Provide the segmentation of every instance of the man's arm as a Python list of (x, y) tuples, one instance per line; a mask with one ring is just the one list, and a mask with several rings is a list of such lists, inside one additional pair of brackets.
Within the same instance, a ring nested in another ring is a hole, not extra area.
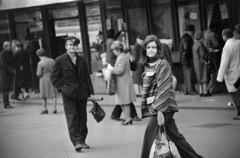
[[(223, 82), (223, 79), (226, 73), (229, 66), (230, 58), (230, 53), (229, 55), (230, 51), (229, 53), (226, 47), (225, 49), (224, 47), (221, 59), (220, 67), (218, 72), (217, 81), (222, 82)], [(228, 52), (228, 56), (227, 54)]]
[(62, 72), (60, 60), (56, 59), (55, 61), (55, 65), (54, 63), (53, 69), (50, 76), (51, 81), (53, 85), (57, 88), (59, 92), (61, 91), (61, 87), (63, 86), (62, 76)]

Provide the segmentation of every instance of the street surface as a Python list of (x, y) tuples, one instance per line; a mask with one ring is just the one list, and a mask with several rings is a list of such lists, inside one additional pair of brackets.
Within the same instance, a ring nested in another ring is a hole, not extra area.
[[(139, 158), (140, 156), (143, 136), (148, 119), (145, 119), (139, 122), (133, 122), (133, 125), (121, 126), (119, 122), (111, 120), (110, 115), (113, 107), (109, 106), (103, 106), (106, 113), (106, 116), (102, 122), (98, 123), (94, 120), (92, 115), (88, 113), (88, 125), (89, 133), (86, 142), (90, 145), (90, 149), (84, 150), (80, 153), (75, 152), (74, 148), (71, 143), (68, 134), (67, 127), (62, 105), (58, 105), (58, 115), (52, 114), (52, 105), (48, 106), (49, 114), (45, 115), (40, 115), (41, 107), (40, 105), (20, 104), (15, 104), (13, 109), (4, 109), (2, 104), (0, 108), (0, 158), (86, 158)], [(189, 109), (180, 109), (180, 112), (175, 114), (175, 120), (180, 132), (185, 136), (188, 141), (199, 154), (206, 158), (239, 158), (240, 152), (240, 121), (235, 121), (231, 119), (237, 113), (233, 110)], [(138, 106), (137, 111), (140, 117), (141, 116), (140, 109)], [(87, 110), (89, 111), (92, 106), (90, 104)]]

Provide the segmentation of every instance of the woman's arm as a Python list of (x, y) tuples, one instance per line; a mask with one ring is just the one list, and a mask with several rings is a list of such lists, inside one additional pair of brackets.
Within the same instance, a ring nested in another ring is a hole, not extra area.
[[(112, 74), (118, 75), (122, 75), (125, 71), (126, 67), (126, 63), (125, 59), (127, 58), (120, 58), (117, 63), (116, 62), (113, 72), (112, 70)], [(129, 60), (128, 61), (129, 63)]]

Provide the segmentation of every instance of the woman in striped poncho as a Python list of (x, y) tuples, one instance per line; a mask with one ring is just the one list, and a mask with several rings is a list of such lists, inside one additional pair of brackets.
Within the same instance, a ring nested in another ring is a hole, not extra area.
[[(143, 118), (150, 117), (150, 119), (145, 132), (143, 145), (142, 150), (141, 158), (148, 158), (150, 153), (151, 146), (159, 131), (159, 125), (165, 124), (167, 134), (171, 140), (175, 143), (182, 158), (201, 158), (201, 156), (197, 154), (185, 139), (182, 134), (179, 133), (173, 117), (174, 113), (179, 111), (176, 103), (174, 91), (172, 85), (172, 71), (168, 63), (161, 54), (161, 44), (156, 35), (150, 35), (145, 38), (143, 45), (142, 61), (145, 65), (145, 71), (143, 74), (143, 80), (142, 99), (141, 106), (142, 114)], [(164, 117), (164, 122), (158, 121), (161, 116)]]

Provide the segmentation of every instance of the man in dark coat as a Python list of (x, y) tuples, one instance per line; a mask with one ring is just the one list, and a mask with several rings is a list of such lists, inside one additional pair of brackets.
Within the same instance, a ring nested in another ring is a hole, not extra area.
[(14, 59), (13, 52), (11, 51), (10, 42), (6, 41), (5, 43), (4, 41), (3, 48), (4, 48), (0, 55), (0, 61), (1, 65), (0, 69), (1, 73), (1, 85), (3, 93), (3, 99), (4, 107), (5, 109), (9, 109), (13, 108), (9, 103), (9, 93), (12, 89), (13, 88), (12, 85), (13, 85), (14, 73), (16, 76), (17, 71), (17, 67), (16, 63)]
[(193, 57), (192, 48), (194, 43), (192, 38), (194, 34), (195, 29), (194, 25), (187, 25), (185, 31), (186, 33), (181, 37), (180, 44), (180, 63), (182, 64), (184, 76), (185, 91), (185, 95), (195, 95), (196, 93), (194, 82), (194, 72)]
[[(30, 75), (29, 57), (28, 51), (27, 53), (23, 48), (23, 44), (18, 41), (16, 44), (15, 49), (15, 60), (17, 64), (21, 71), (21, 76), (20, 76), (22, 81), (19, 87), (21, 89), (17, 91), (15, 95), (17, 96), (20, 94), (18, 93), (23, 93), (23, 100), (27, 100), (25, 99), (29, 98), (29, 94), (27, 92), (27, 88), (25, 87), (28, 87)], [(22, 87), (22, 92), (21, 90)]]
[(87, 105), (87, 101), (90, 96), (94, 95), (94, 91), (92, 83), (88, 69), (87, 64), (84, 58), (77, 55), (76, 50), (80, 41), (79, 39), (73, 36), (71, 36), (66, 38), (65, 48), (67, 49), (67, 52), (57, 58), (50, 77), (53, 84), (62, 94), (64, 109), (66, 117), (69, 133), (71, 141), (75, 147), (75, 151), (81, 151), (81, 149), (87, 149), (90, 147), (86, 144), (85, 140), (87, 136), (88, 132), (87, 123), (87, 114), (86, 109)]

